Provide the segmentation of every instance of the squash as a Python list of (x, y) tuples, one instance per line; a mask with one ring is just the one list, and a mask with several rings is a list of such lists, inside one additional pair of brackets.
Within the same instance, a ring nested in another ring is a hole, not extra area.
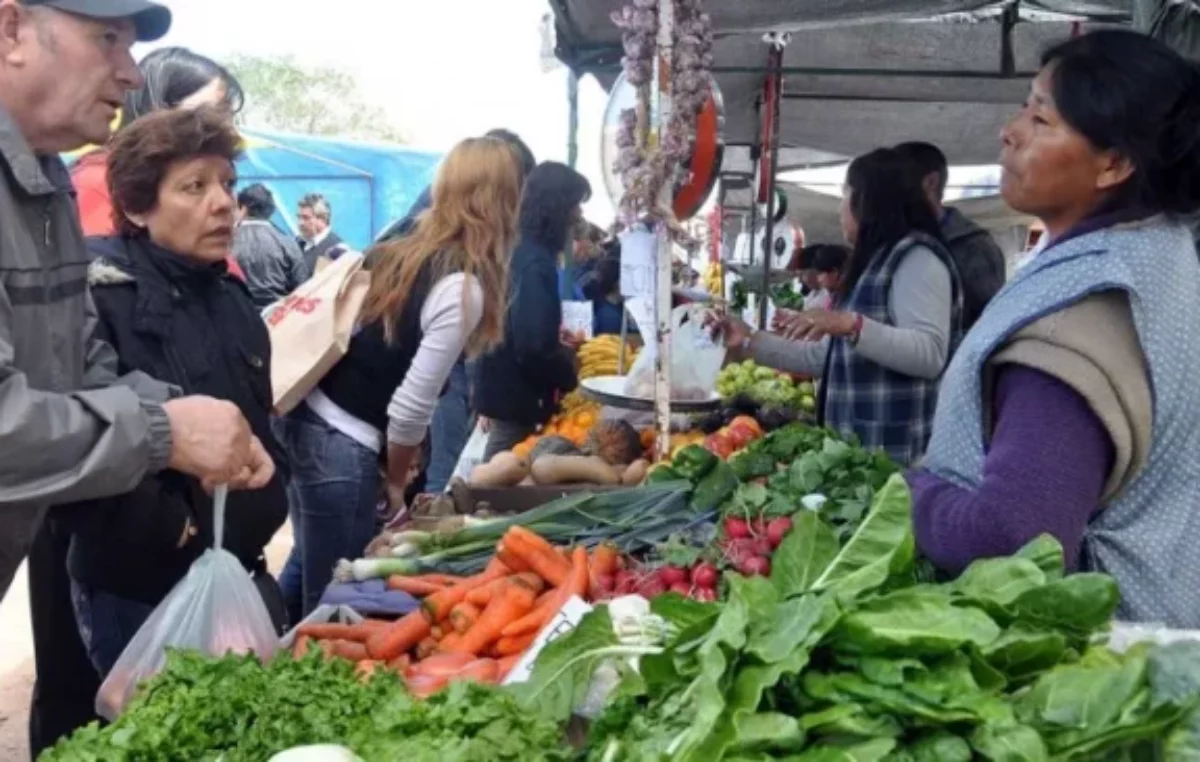
[(512, 452), (522, 459), (528, 461), (532, 450), (541, 438), (536, 435), (531, 435), (512, 448)]
[(611, 465), (626, 465), (640, 458), (644, 451), (638, 432), (627, 421), (600, 421), (592, 430), (589, 437), (587, 450), (592, 454), (598, 456)]
[(472, 469), (468, 483), (473, 487), (508, 487), (518, 485), (529, 473), (528, 465), (513, 452), (499, 452), (488, 463), (479, 465)]
[(572, 455), (544, 455), (535, 461), (531, 469), (531, 474), (535, 482), (541, 485), (553, 485), (582, 483), (606, 485), (610, 486), (620, 484), (621, 474), (601, 458), (594, 456)]
[(577, 455), (581, 454), (578, 446), (565, 437), (554, 435), (540, 437), (529, 453), (529, 460), (532, 464), (545, 455)]
[(625, 486), (638, 486), (643, 482), (647, 475), (650, 465), (649, 461), (645, 459), (638, 459), (629, 465), (622, 474), (621, 479), (621, 484)]

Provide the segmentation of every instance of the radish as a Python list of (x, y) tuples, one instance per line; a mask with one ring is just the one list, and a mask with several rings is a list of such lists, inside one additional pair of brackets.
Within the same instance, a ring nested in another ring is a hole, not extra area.
[(650, 576), (641, 582), (637, 589), (637, 593), (648, 600), (656, 597), (667, 591), (667, 588), (657, 576)]
[(754, 519), (750, 522), (750, 531), (753, 536), (757, 537), (765, 535), (767, 527), (767, 522), (763, 517), (759, 516)]
[(715, 590), (711, 588), (700, 587), (695, 590), (692, 596), (695, 600), (702, 602), (712, 602), (716, 601), (717, 595)]
[(739, 570), (743, 574), (747, 576), (768, 576), (770, 573), (770, 563), (768, 559), (757, 555), (746, 560), (740, 565)]
[(670, 586), (670, 591), (677, 593), (685, 597), (689, 597), (692, 592), (691, 586), (686, 582), (678, 582)]
[(751, 536), (750, 526), (745, 520), (737, 517), (726, 517), (724, 524), (725, 534), (732, 539), (743, 539)]
[(691, 572), (691, 583), (698, 587), (702, 588), (715, 589), (719, 576), (718, 572), (715, 566), (710, 563), (703, 562), (696, 565)]
[(614, 577), (614, 592), (620, 595), (629, 595), (636, 592), (638, 585), (638, 580), (637, 575), (628, 570), (622, 569)]
[(755, 555), (763, 557), (770, 557), (776, 547), (767, 536), (763, 535), (755, 538), (752, 542), (752, 549)]
[(658, 575), (664, 586), (671, 588), (678, 584), (682, 584), (686, 585), (688, 581), (688, 576), (685, 570), (676, 566), (663, 566), (658, 571)]
[(769, 522), (767, 526), (767, 537), (773, 549), (778, 548), (792, 528), (792, 522), (790, 518), (784, 517), (779, 517)]

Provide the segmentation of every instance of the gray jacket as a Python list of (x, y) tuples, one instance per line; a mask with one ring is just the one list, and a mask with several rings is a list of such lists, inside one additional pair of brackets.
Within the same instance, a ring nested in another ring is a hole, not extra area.
[(169, 397), (173, 389), (140, 374), (117, 379), (117, 356), (110, 346), (92, 337), (97, 318), (87, 287), (88, 258), (67, 170), (58, 157), (36, 157), (8, 114), (0, 108), (0, 328), (0, 599), (5, 593), (49, 506), (131, 491), (147, 473), (164, 469), (171, 453), (170, 425), (160, 403)]
[(244, 273), (254, 303), (260, 310), (285, 297), (310, 278), (312, 274), (296, 241), (282, 233), (269, 221), (247, 219), (238, 226), (233, 245), (234, 254)]
[(988, 232), (954, 208), (946, 207), (941, 227), (943, 235), (963, 285), (963, 330), (968, 330), (977, 320), (987, 305), (1004, 284), (1006, 280), (1006, 265), (1002, 251)]

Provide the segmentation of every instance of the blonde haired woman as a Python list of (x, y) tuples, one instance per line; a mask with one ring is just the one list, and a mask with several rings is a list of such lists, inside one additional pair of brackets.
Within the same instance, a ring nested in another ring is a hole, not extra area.
[(379, 458), (386, 447), (388, 494), (402, 496), (407, 475), (453, 365), (464, 351), (472, 357), (501, 344), (504, 333), (508, 264), (513, 245), (522, 184), (521, 168), (510, 146), (499, 139), (483, 138), (463, 141), (447, 156), (434, 183), (432, 205), (408, 237), (380, 244), (366, 253), (372, 281), (358, 330), (344, 359), (327, 375), (305, 403), (285, 419), (284, 440), (291, 462), (290, 506), (296, 543), (280, 580), (294, 622), (317, 606), (337, 559), (359, 556), (375, 531), (375, 507), (380, 485)]

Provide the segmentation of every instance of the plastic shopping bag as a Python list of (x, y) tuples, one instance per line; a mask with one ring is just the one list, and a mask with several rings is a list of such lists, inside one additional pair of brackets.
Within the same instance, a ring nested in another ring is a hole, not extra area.
[(216, 656), (230, 653), (254, 653), (264, 660), (274, 654), (279, 642), (272, 620), (254, 582), (237, 557), (221, 548), (227, 488), (219, 487), (214, 498), (214, 546), (194, 562), (185, 578), (178, 583), (152, 613), (123, 652), (96, 695), (95, 709), (99, 715), (110, 721), (115, 720), (133, 698), (140, 683), (158, 673), (165, 663), (167, 649), (192, 649)]
[[(726, 350), (703, 325), (708, 308), (698, 304), (683, 304), (672, 310), (670, 322), (671, 399), (678, 401), (698, 401), (708, 399), (712, 394), (725, 357)], [(649, 317), (647, 304), (639, 298), (630, 310), (637, 320), (645, 346), (638, 356), (626, 380), (625, 393), (630, 396), (647, 399), (653, 398), (657, 346), (654, 321)]]
[[(468, 481), (472, 470), (477, 466), (482, 464), (486, 450), (488, 438), (488, 433), (484, 428), (483, 421), (479, 418), (458, 460), (452, 476), (451, 482), (456, 478)], [(450, 485), (448, 482), (445, 491), (449, 491)]]

